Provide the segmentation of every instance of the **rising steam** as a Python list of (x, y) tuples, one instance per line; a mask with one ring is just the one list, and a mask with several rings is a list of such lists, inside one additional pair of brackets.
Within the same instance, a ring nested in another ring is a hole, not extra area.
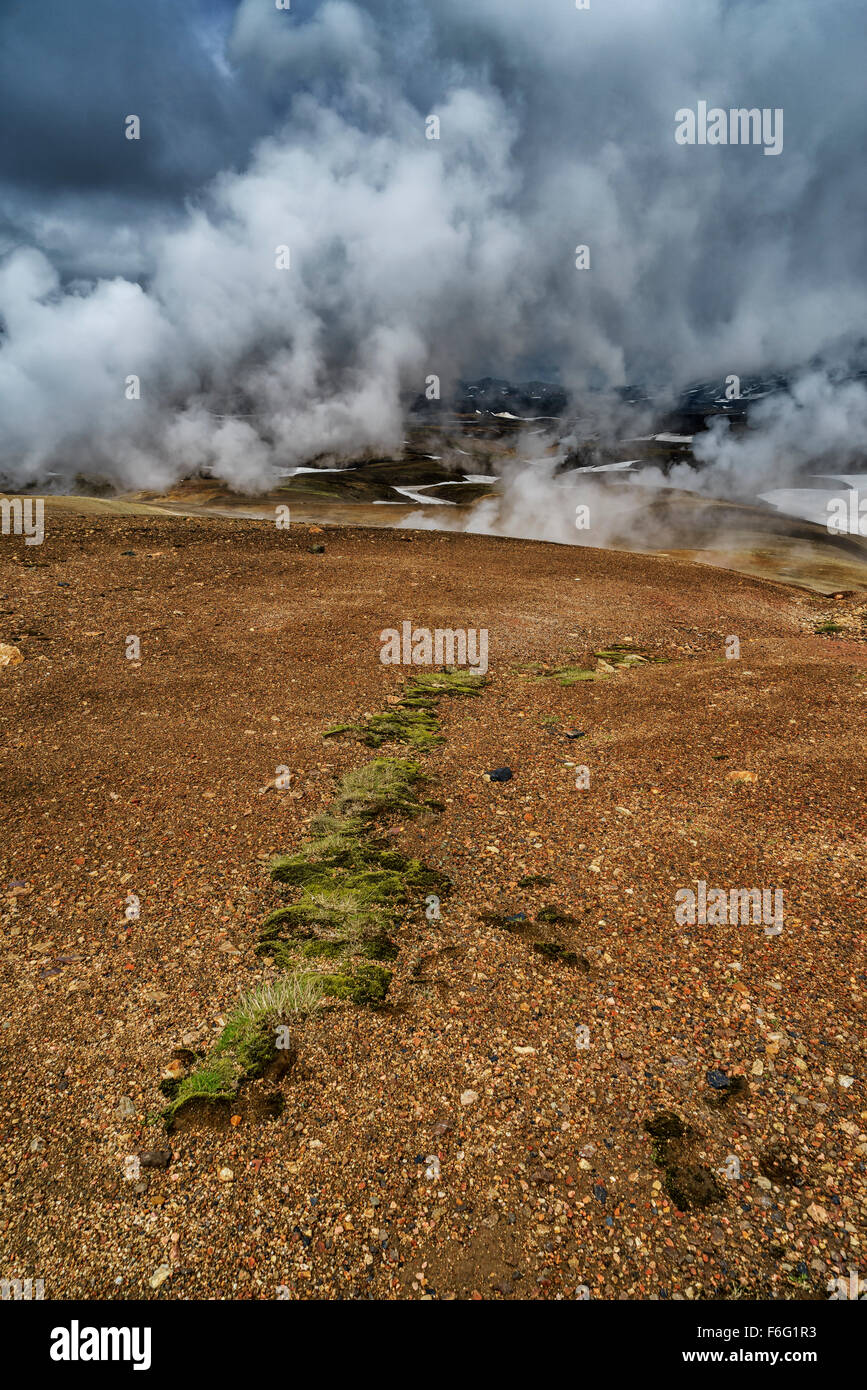
[[(854, 350), (866, 319), (860, 13), (852, 4), (819, 7), (804, 0), (721, 6), (714, 0), (635, 0), (578, 11), (563, 0), (438, 0), (438, 4), (326, 1), (282, 12), (261, 0), (241, 0), (228, 35), (201, 45), (215, 52), (210, 79), (227, 102), (244, 99), (271, 113), (269, 134), (251, 120), (248, 150), (227, 158), (225, 170), (137, 224), (136, 197), (121, 190), (112, 204), (87, 188), (29, 200), (16, 183), (14, 225), (0, 269), (0, 473), (7, 484), (67, 486), (79, 472), (127, 488), (159, 488), (203, 466), (240, 491), (267, 487), (279, 469), (319, 457), (400, 448), (405, 404), (434, 372), (446, 389), (461, 374), (558, 375), (570, 391), (651, 378), (674, 389), (693, 378), (752, 372)], [(815, 377), (743, 440), (712, 430), (696, 453), (728, 491), (779, 483), (791, 467), (865, 441), (865, 392)], [(685, 148), (674, 143), (674, 112), (703, 98), (786, 110), (786, 147), (775, 161), (750, 148)], [(142, 142), (168, 140), (159, 103), (144, 81)], [(574, 268), (578, 243), (590, 246), (591, 269)], [(427, 115), (439, 117), (440, 140), (425, 139)], [(125, 382), (140, 378), (141, 399), (126, 399)], [(290, 248), (290, 268), (276, 269), (279, 246)], [(99, 117), (122, 128), (123, 111), (114, 108)]]

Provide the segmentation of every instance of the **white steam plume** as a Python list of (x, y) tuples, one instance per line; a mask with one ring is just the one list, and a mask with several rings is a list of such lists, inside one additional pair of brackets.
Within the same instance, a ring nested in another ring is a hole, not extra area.
[[(447, 386), (457, 375), (540, 374), (547, 362), (569, 388), (653, 378), (676, 387), (695, 377), (750, 373), (858, 345), (866, 310), (860, 157), (864, 123), (858, 7), (789, 0), (720, 7), (716, 0), (628, 0), (582, 12), (561, 0), (438, 0), (437, 5), (371, 0), (364, 6), (331, 0), (288, 15), (259, 0), (242, 0), (222, 63), (225, 82), (260, 89), (277, 110), (273, 133), (191, 199), (183, 215), (149, 216), (134, 238), (101, 224), (105, 203), (75, 201), (61, 239), (64, 205), (60, 192), (50, 218), (16, 204), (19, 245), (0, 263), (0, 475), (17, 487), (57, 474), (63, 487), (80, 471), (128, 487), (160, 487), (201, 466), (242, 491), (269, 486), (277, 469), (317, 457), (398, 448), (402, 435), (402, 397), (416, 394), (432, 372)], [(786, 149), (773, 161), (754, 148), (683, 148), (674, 143), (675, 112), (698, 99), (786, 109)], [(714, 435), (708, 444), (721, 477), (765, 455)], [(126, 400), (123, 385), (130, 374), (141, 379), (141, 400)], [(575, 245), (591, 246), (591, 270), (575, 268)], [(427, 115), (440, 119), (440, 140), (425, 140)], [(276, 269), (276, 248), (290, 247), (291, 269)], [(831, 403), (820, 418), (836, 430)], [(62, 240), (64, 276), (54, 267)]]

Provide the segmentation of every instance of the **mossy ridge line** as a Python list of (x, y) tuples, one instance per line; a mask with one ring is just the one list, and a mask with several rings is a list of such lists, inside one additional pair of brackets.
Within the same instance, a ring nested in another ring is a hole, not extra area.
[(327, 738), (350, 734), (366, 746), (378, 748), (385, 742), (401, 742), (412, 746), (418, 751), (427, 751), (443, 741), (437, 714), (437, 704), (445, 696), (458, 698), (478, 696), (487, 682), (485, 675), (462, 668), (446, 668), (441, 671), (419, 673), (405, 688), (403, 695), (391, 709), (371, 715), (362, 723), (337, 725), (325, 731), (323, 737)]
[[(312, 823), (313, 838), (290, 854), (275, 856), (271, 864), (272, 880), (301, 889), (295, 903), (277, 909), (265, 919), (256, 951), (283, 966), (294, 965), (298, 956), (344, 960), (345, 969), (320, 977), (326, 994), (377, 1007), (384, 1002), (393, 973), (377, 962), (394, 959), (399, 952), (390, 935), (417, 897), (432, 892), (441, 897), (450, 890), (449, 878), (387, 846), (375, 833), (375, 822), (390, 815), (413, 817), (442, 805), (418, 796), (424, 775), (418, 762), (409, 759), (379, 758), (343, 775), (332, 806)], [(419, 753), (441, 742), (436, 706), (442, 697), (478, 697), (487, 681), (484, 675), (464, 669), (450, 668), (417, 674), (394, 709), (370, 716), (363, 724), (334, 726), (323, 737), (350, 733), (367, 746), (378, 747), (385, 741), (411, 743)], [(360, 956), (366, 963), (351, 964)]]
[[(170, 1130), (182, 1109), (197, 1103), (231, 1105), (244, 1083), (262, 1076), (278, 1060), (278, 1028), (288, 1019), (313, 1011), (325, 995), (377, 1008), (385, 1002), (393, 973), (379, 962), (396, 958), (399, 950), (387, 934), (400, 920), (401, 910), (423, 891), (450, 892), (448, 877), (393, 849), (375, 836), (375, 822), (388, 815), (416, 816), (442, 805), (419, 799), (417, 789), (426, 780), (419, 763), (404, 759), (379, 758), (342, 776), (332, 807), (312, 822), (313, 837), (292, 854), (275, 856), (270, 865), (272, 880), (302, 889), (297, 902), (273, 910), (264, 921), (256, 953), (271, 956), (285, 972), (276, 981), (242, 997), (207, 1057), (182, 1080), (162, 1083), (170, 1103), (161, 1116)], [(426, 749), (438, 740), (435, 702), (443, 695), (478, 695), (486, 679), (464, 671), (422, 674), (405, 692), (407, 725), (416, 728), (418, 746)], [(343, 964), (333, 973), (319, 973), (300, 964), (297, 956), (307, 961), (328, 959)]]
[(330, 808), (312, 823), (313, 838), (289, 854), (275, 856), (270, 865), (272, 880), (301, 890), (293, 903), (275, 908), (264, 921), (256, 952), (273, 958), (280, 967), (295, 967), (299, 958), (339, 961), (342, 967), (319, 977), (324, 993), (378, 1008), (384, 1001), (393, 974), (381, 962), (395, 959), (399, 950), (390, 936), (410, 907), (425, 893), (446, 894), (450, 887), (447, 877), (391, 847), (377, 833), (377, 822), (392, 815), (416, 816), (434, 805), (420, 797), (420, 785), (426, 780), (418, 762), (406, 759), (379, 758), (343, 775)]

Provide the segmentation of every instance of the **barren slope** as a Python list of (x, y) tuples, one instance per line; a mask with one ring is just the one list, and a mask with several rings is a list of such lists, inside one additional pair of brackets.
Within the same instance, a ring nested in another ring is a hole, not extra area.
[[(575, 1297), (826, 1297), (827, 1280), (858, 1263), (865, 1218), (864, 974), (863, 929), (867, 659), (858, 599), (836, 601), (687, 562), (460, 535), (298, 527), (287, 533), (258, 521), (79, 514), (55, 512), (44, 546), (0, 542), (0, 640), (18, 646), (24, 662), (0, 670), (3, 724), (2, 803), (0, 1262), (5, 1275), (44, 1277), (47, 1297), (273, 1298), (279, 1285), (293, 1297)], [(452, 878), (439, 922), (408, 911), (384, 1010), (334, 1000), (294, 1030), (294, 1064), (280, 1085), (283, 1113), (268, 1119), (249, 1097), (226, 1118), (177, 1129), (169, 1165), (125, 1180), (124, 1156), (165, 1146), (158, 1082), (178, 1045), (207, 1052), (242, 990), (277, 970), (254, 951), (264, 916), (284, 899), (265, 871), (270, 853), (300, 845), (344, 772), (378, 755), (350, 739), (322, 741), (324, 729), (388, 708), (413, 672), (379, 664), (379, 631), (402, 624), (490, 630), (490, 680), (479, 699), (441, 702), (442, 743), (420, 757), (441, 810), (389, 824), (391, 842)], [(773, 938), (759, 926), (677, 926), (673, 895), (694, 883), (784, 890), (785, 930)], [(666, 659), (567, 686), (543, 669), (587, 665), (618, 642)], [(717, 1175), (713, 1202), (689, 1206), (683, 1173)], [(666, 1140), (645, 1129), (671, 1110), (688, 1132)], [(292, 769), (289, 789), (262, 792), (282, 764)], [(141, 663), (125, 659), (126, 636), (141, 637)], [(547, 942), (580, 959), (577, 966), (536, 948)], [(741, 660), (724, 659), (727, 636), (739, 636)], [(128, 892), (140, 899), (140, 919), (124, 919)], [(500, 785), (482, 775), (504, 765), (515, 775)], [(148, 1280), (163, 1263), (171, 1272), (155, 1293)], [(576, 788), (577, 764), (589, 768), (590, 788)], [(834, 614), (844, 632), (815, 633)]]

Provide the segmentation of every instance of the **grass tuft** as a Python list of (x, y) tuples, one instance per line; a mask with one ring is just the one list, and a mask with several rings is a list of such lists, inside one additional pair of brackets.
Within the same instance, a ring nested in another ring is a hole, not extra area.
[(426, 809), (413, 793), (416, 785), (425, 779), (418, 763), (404, 759), (378, 758), (358, 769), (346, 773), (341, 782), (332, 810), (337, 817), (356, 816), (368, 820), (392, 813), (414, 816)]
[(277, 1055), (276, 1030), (281, 1023), (312, 1013), (321, 1005), (322, 987), (320, 977), (310, 972), (294, 972), (279, 977), (275, 981), (257, 986), (243, 994), (228, 1019), (210, 1054), (178, 1085), (171, 1103), (163, 1113), (165, 1124), (170, 1129), (180, 1110), (197, 1102), (224, 1104), (234, 1101), (243, 1083), (261, 1076)]

